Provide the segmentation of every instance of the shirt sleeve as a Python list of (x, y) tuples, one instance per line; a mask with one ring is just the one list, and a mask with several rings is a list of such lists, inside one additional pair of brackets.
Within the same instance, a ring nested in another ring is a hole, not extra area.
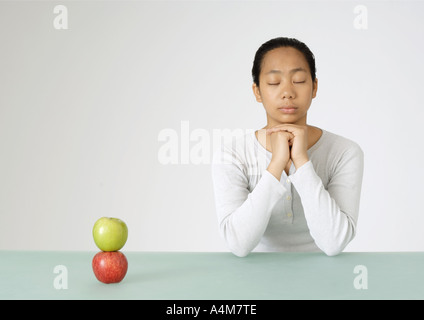
[(236, 255), (242, 257), (247, 255), (257, 246), (265, 231), (269, 221), (273, 208), (278, 201), (287, 191), (283, 185), (269, 172), (265, 170), (255, 188), (250, 192), (248, 186), (248, 176), (243, 169), (243, 165), (237, 161), (236, 157), (230, 157), (230, 161), (222, 162), (213, 161), (212, 166), (212, 175), (214, 190), (216, 208), (218, 219), (220, 232), (227, 244), (230, 250)]
[(357, 146), (346, 151), (338, 162), (334, 171), (330, 179), (326, 190), (320, 178), (315, 171), (311, 160), (296, 170), (296, 172), (289, 177), (300, 197), (308, 227), (311, 235), (320, 249), (330, 256), (339, 254), (353, 238), (355, 234), (359, 210), (360, 197), (363, 174), (363, 153), (359, 146)]

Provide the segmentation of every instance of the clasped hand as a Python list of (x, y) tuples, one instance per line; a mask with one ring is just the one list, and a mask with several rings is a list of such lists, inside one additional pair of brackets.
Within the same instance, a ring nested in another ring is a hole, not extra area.
[(308, 147), (308, 139), (307, 126), (303, 126), (291, 124), (280, 124), (266, 130), (267, 136), (266, 134), (267, 139), (270, 138), (272, 153), (272, 161), (279, 164), (284, 169), (291, 159), (297, 169), (310, 160), (307, 153)]

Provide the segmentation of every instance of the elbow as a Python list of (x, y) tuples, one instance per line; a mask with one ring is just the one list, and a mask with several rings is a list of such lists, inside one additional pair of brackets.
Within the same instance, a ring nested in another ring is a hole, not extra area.
[(232, 253), (238, 257), (242, 258), (248, 256), (251, 251), (251, 249), (246, 245), (242, 243), (244, 242), (237, 241), (234, 239), (229, 239), (229, 237), (226, 237), (227, 246)]
[(342, 248), (332, 247), (328, 248), (327, 248), (324, 250), (323, 251), (327, 256), (331, 256), (330, 257), (339, 255), (343, 250)]
[(247, 256), (250, 252), (251, 251), (243, 248), (238, 248), (236, 249), (230, 249), (232, 253), (238, 257), (242, 258)]
[(327, 241), (322, 243), (320, 243), (320, 245), (317, 244), (320, 250), (328, 256), (333, 257), (331, 256), (336, 256), (343, 252), (344, 249), (346, 245), (344, 242), (340, 242), (335, 240), (331, 241)]
[(343, 242), (343, 243), (332, 242), (330, 243), (325, 244), (327, 245), (323, 245), (319, 248), (328, 256), (336, 256), (343, 252), (344, 248), (346, 247), (347, 243)]
[(343, 233), (339, 233), (322, 241), (318, 247), (328, 256), (336, 256), (343, 252), (345, 248), (355, 236), (355, 229), (353, 224), (349, 224), (350, 228), (349, 228)]
[(220, 231), (221, 235), (225, 241), (229, 249), (232, 253), (238, 257), (245, 257), (252, 251), (254, 246), (250, 243), (250, 241), (234, 230), (224, 222), (221, 226)]

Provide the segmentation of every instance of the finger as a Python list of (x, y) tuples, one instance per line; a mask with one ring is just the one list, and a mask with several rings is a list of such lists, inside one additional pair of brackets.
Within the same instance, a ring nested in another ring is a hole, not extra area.
[(294, 135), (290, 133), (290, 136), (288, 140), (289, 146), (292, 146), (294, 141), (294, 137), (295, 139)]
[(288, 141), (292, 140), (294, 139), (294, 135), (289, 132), (283, 131), (275, 131), (277, 132), (273, 132), (270, 134), (275, 134), (281, 136), (282, 136)]
[(303, 134), (305, 132), (303, 128), (301, 127), (297, 127), (290, 125), (280, 125), (272, 128), (267, 129), (267, 134), (270, 134), (274, 132), (287, 132), (293, 134), (293, 136), (295, 136)]
[(276, 132), (291, 132), (292, 130), (287, 129), (289, 128), (278, 127), (275, 127), (267, 129), (267, 134), (270, 134)]
[(291, 133), (291, 131), (285, 128), (278, 128), (274, 127), (274, 128), (267, 129), (266, 132), (268, 135), (273, 133), (276, 132), (284, 132)]

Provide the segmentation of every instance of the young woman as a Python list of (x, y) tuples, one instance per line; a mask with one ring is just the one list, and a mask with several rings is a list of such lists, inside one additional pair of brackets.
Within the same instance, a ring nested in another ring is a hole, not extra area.
[(252, 69), (253, 83), (252, 88), (257, 101), (263, 104), (266, 113), (267, 125), (261, 129), (237, 139), (230, 144), (224, 144), (219, 152), (214, 155), (212, 171), (215, 199), (220, 231), (231, 251), (238, 256), (246, 256), (252, 251), (312, 252), (320, 251), (330, 256), (339, 254), (354, 237), (358, 215), (363, 171), (363, 152), (355, 142), (317, 127), (307, 124), (307, 113), (318, 87), (314, 55), (305, 44), (295, 39), (281, 37), (266, 42), (257, 50)]

